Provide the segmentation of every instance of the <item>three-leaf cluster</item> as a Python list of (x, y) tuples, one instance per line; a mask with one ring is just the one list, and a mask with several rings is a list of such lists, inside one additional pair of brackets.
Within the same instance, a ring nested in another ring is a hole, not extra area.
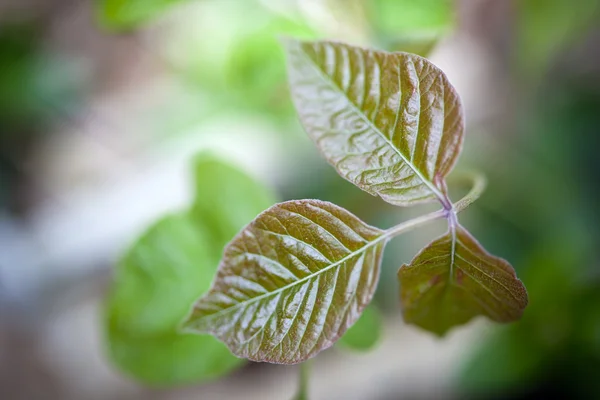
[(439, 200), (442, 210), (386, 230), (371, 227), (349, 212), (333, 204), (317, 200), (289, 201), (275, 205), (260, 214), (227, 245), (215, 279), (209, 292), (197, 301), (184, 323), (184, 331), (212, 334), (225, 343), (235, 355), (253, 360), (288, 364), (302, 362), (334, 344), (358, 318), (372, 299), (377, 286), (383, 251), (389, 239), (413, 227), (437, 218), (447, 218), (448, 232), (421, 250), (411, 263), (398, 269), (398, 278), (401, 288), (401, 304), (405, 320), (440, 335), (478, 315), (484, 315), (497, 322), (518, 320), (527, 304), (526, 290), (506, 261), (491, 255), (459, 224), (457, 214), (473, 200), (468, 198), (455, 204), (449, 199), (445, 179), (455, 164), (461, 150), (464, 133), (464, 118), (459, 96), (442, 71), (424, 58), (413, 54), (375, 51), (332, 42), (307, 42), (287, 41), (289, 76), (294, 100), (303, 126), (322, 154), (341, 176), (365, 191), (398, 207)]

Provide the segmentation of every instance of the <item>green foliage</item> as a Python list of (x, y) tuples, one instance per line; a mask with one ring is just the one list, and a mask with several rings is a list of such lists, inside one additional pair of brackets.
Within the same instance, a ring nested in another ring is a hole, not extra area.
[(374, 0), (368, 2), (372, 13), (374, 13), (377, 22), (375, 25), (380, 29), (392, 33), (401, 33), (407, 35), (411, 35), (426, 32), (431, 32), (438, 33), (448, 29), (453, 25), (454, 15), (454, 0), (422, 0), (418, 1), (410, 0)]
[(197, 301), (184, 326), (187, 332), (211, 333), (225, 343), (235, 355), (257, 361), (290, 364), (304, 361), (332, 345), (358, 318), (372, 298), (379, 276), (379, 266), (384, 248), (389, 239), (409, 229), (438, 218), (447, 218), (448, 233), (422, 250), (409, 266), (403, 266), (399, 271), (405, 320), (440, 335), (480, 314), (500, 322), (510, 322), (519, 318), (527, 304), (527, 292), (508, 263), (487, 253), (458, 222), (457, 213), (467, 207), (483, 189), (482, 181), (475, 179), (471, 193), (453, 205), (448, 196), (445, 179), (457, 160), (463, 142), (464, 122), (460, 99), (442, 71), (425, 59), (411, 54), (378, 52), (333, 42), (288, 42), (289, 73), (292, 92), (302, 124), (321, 152), (339, 174), (360, 188), (394, 205), (404, 206), (438, 200), (443, 209), (383, 231), (367, 225), (345, 210), (333, 204), (316, 200), (287, 201), (269, 208), (243, 229), (227, 246), (211, 290)]
[(569, 1), (561, 0), (522, 0), (518, 3), (517, 16), (517, 32), (518, 36), (516, 56), (521, 68), (525, 70), (527, 80), (537, 79), (534, 75), (540, 75), (552, 59), (571, 42), (597, 24), (600, 10), (600, 0), (580, 0), (574, 8)]
[[(426, 202), (439, 202), (442, 209), (384, 230), (369, 226), (340, 206), (317, 200), (295, 200), (277, 204), (253, 218), (271, 203), (271, 196), (218, 160), (203, 156), (196, 165), (197, 180), (195, 201), (189, 211), (163, 220), (145, 234), (119, 265), (108, 309), (109, 335), (113, 356), (122, 367), (142, 379), (165, 384), (207, 379), (237, 366), (237, 359), (222, 356), (225, 346), (209, 337), (187, 333), (213, 334), (235, 355), (256, 361), (290, 364), (306, 361), (339, 340), (341, 346), (364, 351), (375, 345), (382, 330), (379, 315), (369, 304), (376, 290), (384, 248), (392, 237), (435, 219), (447, 219), (448, 232), (423, 249), (410, 264), (400, 267), (401, 301), (405, 321), (440, 335), (480, 314), (501, 323), (518, 320), (527, 304), (527, 293), (509, 263), (486, 252), (459, 222), (457, 215), (480, 195), (482, 188), (475, 179), (475, 188), (456, 204), (450, 200), (445, 180), (458, 160), (464, 138), (464, 116), (459, 96), (443, 72), (425, 58), (411, 53), (428, 54), (438, 37), (453, 27), (451, 1), (431, 0), (420, 2), (378, 0), (364, 6), (379, 22), (374, 36), (395, 35), (386, 45), (411, 52), (389, 53), (325, 41), (308, 42), (286, 41), (290, 89), (302, 125), (328, 162), (349, 182), (395, 206), (409, 206)], [(219, 93), (211, 102), (237, 108), (286, 111), (283, 63), (272, 30), (313, 34), (310, 28), (283, 18), (266, 18), (246, 2), (232, 10), (231, 19), (258, 20), (255, 27), (220, 32), (193, 52), (173, 52), (187, 61), (179, 65), (189, 81)], [(175, 1), (145, 2), (143, 6), (132, 1), (102, 1), (102, 18), (114, 27), (128, 27), (152, 17)], [(183, 333), (175, 331), (181, 318)], [(216, 273), (210, 290), (207, 282)], [(233, 40), (237, 33), (245, 39)]]
[[(72, 65), (66, 60), (51, 56), (43, 51), (35, 30), (32, 26), (24, 24), (6, 24), (0, 28), (0, 127), (3, 131), (0, 140), (12, 135), (18, 136), (43, 124), (53, 111), (60, 110), (76, 102), (77, 94), (75, 89), (77, 75), (73, 74)], [(11, 147), (5, 144), (7, 150)], [(17, 136), (16, 140), (22, 139)]]
[(190, 210), (190, 214), (196, 224), (201, 224), (205, 231), (210, 232), (209, 236), (211, 255), (215, 261), (214, 265), (215, 269), (222, 254), (223, 248), (239, 231), (246, 224), (273, 202), (275, 196), (272, 192), (249, 177), (236, 168), (209, 153), (202, 153), (196, 157), (194, 164), (195, 188), (194, 200)]
[(358, 351), (367, 351), (373, 349), (378, 342), (382, 333), (382, 317), (376, 307), (371, 305), (366, 308), (360, 317), (353, 326), (351, 326), (337, 343), (339, 345), (345, 348)]
[(135, 27), (154, 18), (175, 4), (180, 3), (187, 0), (96, 0), (97, 13), (97, 17), (104, 26), (117, 29), (130, 29)]
[(226, 347), (210, 336), (185, 335), (178, 332), (178, 327), (194, 300), (208, 289), (218, 264), (222, 248), (240, 228), (274, 200), (272, 195), (249, 177), (209, 154), (201, 154), (194, 164), (195, 173), (196, 197), (190, 210), (163, 218), (147, 230), (120, 261), (116, 269), (106, 304), (106, 322), (109, 353), (119, 367), (136, 378), (158, 386), (200, 381), (217, 377), (240, 365), (241, 361), (230, 354)]
[(371, 17), (373, 29), (378, 42), (385, 48), (427, 56), (438, 40), (447, 34), (453, 29), (455, 24), (454, 0), (365, 0), (367, 11)]

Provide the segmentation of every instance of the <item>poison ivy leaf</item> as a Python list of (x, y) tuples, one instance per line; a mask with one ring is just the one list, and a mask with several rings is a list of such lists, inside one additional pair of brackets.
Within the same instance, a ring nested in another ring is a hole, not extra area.
[(157, 385), (170, 385), (207, 380), (227, 373), (241, 364), (242, 360), (234, 357), (224, 345), (211, 336), (182, 334), (178, 332), (179, 323), (188, 312), (191, 304), (208, 289), (216, 270), (223, 247), (243, 226), (274, 201), (268, 192), (246, 175), (209, 154), (201, 154), (195, 163), (197, 197), (191, 211), (163, 218), (145, 232), (117, 265), (106, 305), (106, 325), (109, 354), (119, 367), (138, 379)]
[(526, 289), (516, 275), (512, 267), (505, 260), (492, 256), (474, 239), (466, 229), (458, 224), (448, 232), (425, 247), (412, 261), (409, 265), (403, 265), (398, 272), (401, 289), (401, 301), (405, 321), (419, 326), (441, 336), (454, 326), (466, 323), (475, 316), (484, 315), (497, 322), (509, 322), (519, 319), (528, 302)]
[(381, 335), (382, 325), (381, 316), (378, 310), (372, 306), (367, 307), (358, 320), (353, 326), (349, 328), (339, 341), (338, 344), (344, 347), (354, 350), (364, 351), (372, 349), (377, 343)]
[(287, 46), (290, 82), (295, 103), (304, 128), (330, 163), (335, 167), (340, 175), (364, 190), (392, 204), (404, 206), (436, 199), (443, 200), (443, 179), (453, 167), (461, 149), (464, 127), (462, 108), (458, 95), (442, 71), (421, 56), (405, 53), (391, 53), (369, 50), (332, 42), (306, 42), (288, 41)]
[(299, 200), (277, 204), (261, 214), (240, 232), (227, 247), (211, 290), (197, 302), (184, 327), (188, 331), (211, 333), (224, 342), (235, 355), (257, 361), (290, 364), (301, 362), (329, 347), (355, 322), (372, 298), (378, 280), (381, 257), (387, 238), (383, 231), (367, 225), (345, 210), (331, 203), (315, 200)]
[(173, 5), (186, 0), (99, 0), (97, 3), (97, 11), (100, 21), (107, 26), (115, 28), (132, 28), (139, 24), (147, 21), (158, 15)]

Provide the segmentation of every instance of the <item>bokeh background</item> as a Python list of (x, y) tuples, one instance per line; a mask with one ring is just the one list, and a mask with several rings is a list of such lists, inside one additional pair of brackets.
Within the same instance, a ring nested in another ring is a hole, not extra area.
[(395, 271), (436, 234), (443, 232), (443, 224), (404, 235), (387, 247), (376, 303), (384, 314), (385, 331), (374, 351), (363, 354), (330, 350), (319, 356), (313, 366), (310, 391), (314, 399), (465, 399), (600, 398), (600, 106), (600, 2), (596, 0), (250, 0), (198, 0), (162, 1), (163, 7), (153, 14), (142, 8), (117, 24), (113, 21), (127, 1), (112, 1), (114, 8), (105, 8), (102, 1), (66, 0), (0, 0), (0, 399), (288, 399), (294, 395), (297, 367), (249, 364), (227, 377), (200, 385), (156, 389), (131, 379), (117, 369), (106, 355), (101, 316), (102, 304), (116, 260), (146, 227), (165, 213), (186, 206), (192, 197), (190, 161), (199, 150), (212, 149), (274, 189), (280, 199), (316, 198), (333, 201), (373, 224), (386, 228), (421, 211), (392, 208), (342, 180), (322, 159), (297, 122), (286, 85), (285, 60), (278, 41), (282, 35), (337, 39), (387, 50), (404, 50), (439, 37), (428, 58), (444, 70), (464, 100), (467, 123), (465, 148), (457, 168), (477, 168), (489, 177), (488, 191), (460, 218), (490, 251), (511, 261), (529, 291), (530, 304), (521, 322), (501, 327), (479, 319), (441, 339), (401, 323)]

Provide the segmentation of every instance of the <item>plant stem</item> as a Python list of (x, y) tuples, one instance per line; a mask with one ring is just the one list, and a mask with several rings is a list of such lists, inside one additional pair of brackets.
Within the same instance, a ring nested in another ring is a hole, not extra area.
[(295, 398), (295, 400), (308, 400), (308, 384), (312, 360), (308, 360), (299, 365), (299, 388)]
[(449, 218), (451, 214), (455, 215), (465, 209), (476, 200), (480, 197), (484, 190), (486, 185), (486, 179), (481, 173), (475, 172), (466, 172), (456, 177), (461, 180), (468, 180), (472, 185), (471, 190), (461, 199), (455, 203), (452, 204), (452, 210), (443, 209), (415, 218), (397, 225), (385, 231), (384, 236), (390, 238), (397, 236), (416, 227), (420, 226), (432, 221), (443, 218)]
[(392, 238), (412, 229), (425, 224), (428, 222), (447, 217), (447, 210), (442, 209), (410, 220), (397, 225), (385, 231), (384, 236)]
[(485, 189), (487, 184), (487, 180), (485, 176), (479, 172), (475, 171), (466, 171), (455, 177), (456, 179), (464, 181), (468, 181), (472, 186), (471, 190), (460, 200), (453, 204), (453, 208), (456, 213), (460, 212), (467, 208), (471, 204), (479, 198)]

